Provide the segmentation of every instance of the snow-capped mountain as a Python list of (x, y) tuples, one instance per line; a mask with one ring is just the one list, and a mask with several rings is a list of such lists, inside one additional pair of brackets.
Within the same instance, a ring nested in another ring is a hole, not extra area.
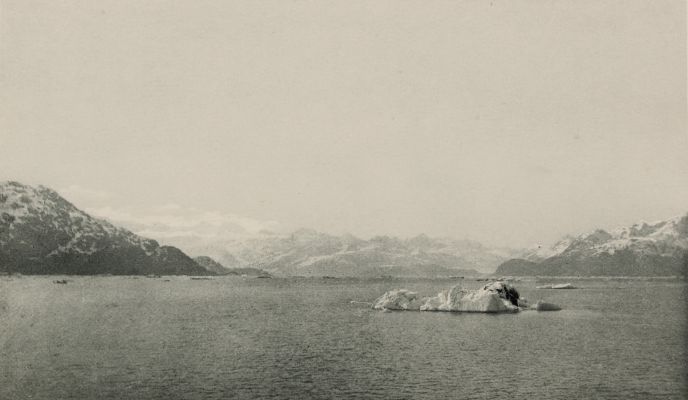
[(644, 222), (635, 224), (630, 227), (620, 228), (609, 231), (599, 229), (576, 237), (566, 237), (548, 249), (539, 249), (526, 253), (523, 259), (510, 260), (499, 267), (497, 272), (506, 275), (684, 275), (688, 268), (688, 214), (649, 224)]
[(33, 274), (206, 274), (206, 270), (198, 265), (180, 250), (174, 247), (160, 245), (154, 240), (143, 238), (108, 222), (94, 218), (75, 207), (51, 189), (41, 186), (34, 187), (15, 182), (0, 182), (0, 271)]
[(301, 229), (287, 235), (265, 234), (258, 237), (199, 244), (178, 238), (174, 243), (193, 255), (209, 255), (228, 268), (253, 267), (262, 269), (277, 275), (324, 276), (379, 276), (383, 275), (400, 276), (451, 276), (476, 274), (480, 272), (491, 272), (503, 261), (514, 256), (514, 252), (507, 249), (493, 249), (471, 241), (429, 237), (422, 235), (407, 239), (385, 236), (379, 236), (366, 240), (350, 235), (335, 236), (308, 229)]
[(550, 257), (560, 254), (568, 248), (576, 238), (570, 235), (566, 235), (561, 239), (551, 246), (539, 246), (526, 250), (522, 258), (529, 261), (535, 262), (539, 262)]

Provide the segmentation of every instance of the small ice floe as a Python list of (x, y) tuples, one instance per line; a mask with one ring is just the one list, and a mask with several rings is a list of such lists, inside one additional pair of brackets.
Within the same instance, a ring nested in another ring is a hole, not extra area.
[(557, 311), (561, 310), (561, 307), (555, 304), (541, 301), (539, 301), (534, 305), (531, 307), (537, 311)]
[(575, 289), (577, 288), (570, 283), (565, 283), (563, 284), (553, 284), (540, 286), (536, 286), (536, 289)]

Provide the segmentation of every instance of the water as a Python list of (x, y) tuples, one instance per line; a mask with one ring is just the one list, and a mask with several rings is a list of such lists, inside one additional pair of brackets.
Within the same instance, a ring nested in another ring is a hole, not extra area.
[[(185, 277), (67, 277), (69, 284), (54, 284), (55, 277), (0, 277), (0, 399), (91, 399), (360, 398), (446, 398), (457, 399), (520, 398), (566, 399), (575, 398), (688, 398), (686, 355), (686, 281), (679, 279), (591, 279), (571, 280), (580, 290), (535, 290), (536, 285), (561, 281), (531, 279), (514, 283), (524, 296), (532, 300), (542, 299), (562, 305), (564, 311), (543, 313), (532, 311), (500, 315), (403, 312), (382, 313), (353, 301), (371, 301), (389, 289), (402, 287), (432, 295), (457, 281), (432, 280), (245, 279), (238, 276), (195, 281)], [(479, 287), (483, 282), (465, 281), (466, 287)]]

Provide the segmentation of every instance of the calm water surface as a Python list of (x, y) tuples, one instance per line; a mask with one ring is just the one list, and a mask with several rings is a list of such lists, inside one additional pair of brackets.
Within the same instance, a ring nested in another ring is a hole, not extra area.
[[(535, 285), (562, 281), (527, 279), (513, 284), (530, 300), (542, 299), (562, 305), (563, 311), (542, 313), (532, 311), (500, 315), (404, 312), (381, 313), (355, 301), (370, 302), (387, 290), (401, 287), (431, 295), (462, 280), (373, 280), (216, 278), (212, 280), (192, 280), (187, 277), (70, 277), (67, 285), (54, 284), (55, 277), (0, 277), (0, 399), (91, 399), (362, 398), (399, 399), (422, 398), (478, 399), (497, 398), (550, 399), (591, 398), (688, 399), (686, 352), (686, 282), (681, 279), (568, 279), (581, 290), (536, 290)], [(483, 283), (465, 280), (462, 285), (475, 289)]]

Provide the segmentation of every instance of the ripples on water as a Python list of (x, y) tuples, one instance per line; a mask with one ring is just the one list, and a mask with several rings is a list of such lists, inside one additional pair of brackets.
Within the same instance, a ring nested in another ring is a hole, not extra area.
[[(0, 277), (0, 398), (91, 399), (357, 398), (446, 398), (457, 399), (510, 398), (684, 398), (688, 397), (686, 357), (686, 284), (684, 280), (585, 279), (573, 282), (580, 290), (535, 290), (535, 279), (514, 283), (524, 296), (532, 300), (541, 299), (563, 305), (564, 311), (544, 313), (530, 312), (499, 315), (403, 312), (381, 313), (355, 301), (371, 301), (389, 289), (403, 287), (430, 295), (457, 282), (446, 280), (394, 280), (248, 279), (229, 277), (197, 281), (182, 277), (152, 279), (127, 277), (70, 277), (67, 285), (52, 284), (52, 277)], [(479, 287), (483, 283), (465, 281), (466, 287)]]

